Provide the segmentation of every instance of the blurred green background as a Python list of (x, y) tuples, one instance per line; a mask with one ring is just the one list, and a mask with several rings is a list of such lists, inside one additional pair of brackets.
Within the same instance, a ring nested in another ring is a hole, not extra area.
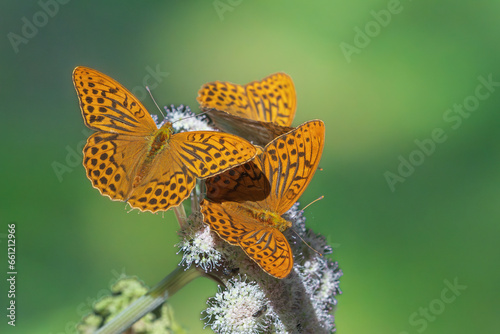
[[(136, 275), (152, 286), (176, 267), (180, 258), (175, 247), (177, 224), (171, 211), (163, 214), (128, 212), (123, 203), (110, 201), (92, 188), (81, 165), (81, 148), (89, 133), (84, 126), (71, 78), (72, 69), (80, 64), (105, 72), (143, 98), (144, 79), (157, 68), (162, 74), (148, 82), (159, 105), (187, 104), (197, 111), (196, 92), (205, 81), (224, 80), (242, 84), (281, 70), (293, 77), (299, 99), (295, 125), (318, 117), (326, 122), (327, 138), (321, 168), (301, 200), (306, 203), (323, 194), (326, 198), (307, 210), (307, 226), (327, 236), (344, 273), (336, 318), (338, 333), (493, 333), (498, 331), (499, 292), (500, 144), (499, 123), (500, 87), (483, 87), (478, 77), (500, 81), (499, 2), (447, 1), (348, 1), (277, 1), (270, 3), (234, 0), (206, 1), (71, 1), (44, 9), (53, 15), (43, 14), (45, 1), (3, 1), (0, 5), (2, 43), (0, 57), (2, 90), (0, 220), (1, 254), (6, 254), (7, 223), (17, 223), (17, 327), (13, 330), (6, 324), (7, 286), (1, 279), (1, 332), (34, 333), (74, 333), (72, 327), (120, 274)], [(216, 293), (216, 284), (200, 278), (171, 298), (178, 320), (192, 333), (208, 333), (199, 319), (207, 298)], [(429, 155), (421, 155), (415, 140), (426, 142), (435, 129), (442, 129), (446, 137)], [(401, 159), (412, 159), (417, 165), (390, 188), (385, 172), (397, 174)], [(445, 280), (467, 286), (452, 302)], [(463, 103), (473, 111), (460, 114), (447, 110)], [(66, 166), (65, 173), (56, 174), (53, 163)], [(157, 111), (148, 96), (143, 101), (151, 112)], [(6, 255), (1, 255), (1, 271), (7, 272)], [(22, 26), (35, 20), (37, 32)], [(483, 99), (474, 98), (477, 88)]]

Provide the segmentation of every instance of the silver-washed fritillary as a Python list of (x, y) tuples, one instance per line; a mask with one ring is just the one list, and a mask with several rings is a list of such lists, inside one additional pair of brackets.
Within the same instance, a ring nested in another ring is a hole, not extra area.
[[(318, 119), (305, 123), (293, 130), (276, 138), (260, 151), (254, 160), (206, 180), (208, 200), (201, 201), (201, 209), (204, 221), (223, 239), (230, 244), (240, 246), (250, 258), (256, 262), (265, 272), (277, 278), (285, 278), (293, 268), (293, 256), (291, 248), (283, 233), (292, 223), (280, 217), (292, 207), (304, 191), (314, 175), (321, 157), (324, 143), (324, 123)], [(263, 193), (261, 197), (256, 194)], [(271, 187), (266, 187), (267, 182)]]
[(256, 148), (247, 141), (234, 135), (219, 132), (203, 131), (184, 132), (174, 134), (171, 123), (166, 122), (159, 129), (154, 120), (139, 100), (117, 81), (93, 69), (80, 66), (73, 71), (73, 81), (79, 98), (82, 114), (86, 125), (97, 132), (89, 137), (83, 151), (83, 164), (94, 187), (113, 200), (126, 201), (131, 207), (150, 212), (163, 211), (179, 205), (188, 196), (195, 185), (196, 178), (204, 179), (249, 161), (256, 155)]

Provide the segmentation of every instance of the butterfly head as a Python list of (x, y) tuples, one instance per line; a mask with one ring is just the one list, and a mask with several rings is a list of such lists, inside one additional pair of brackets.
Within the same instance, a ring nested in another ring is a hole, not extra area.
[(163, 122), (159, 128), (159, 130), (162, 130), (163, 129), (172, 133), (173, 131), (173, 127), (172, 122), (166, 121), (164, 122)]

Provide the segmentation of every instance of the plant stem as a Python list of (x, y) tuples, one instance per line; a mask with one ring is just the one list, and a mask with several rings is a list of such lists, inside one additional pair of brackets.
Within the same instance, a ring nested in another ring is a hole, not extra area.
[(187, 217), (185, 209), (183, 204), (173, 208), (173, 210), (175, 214), (181, 229), (184, 227), (187, 221)]
[(98, 334), (111, 334), (123, 332), (144, 316), (158, 307), (162, 304), (171, 296), (181, 288), (197, 277), (203, 276), (204, 272), (193, 266), (186, 270), (179, 266), (159, 283), (144, 295), (136, 300), (96, 332)]
[(197, 194), (197, 190), (199, 183), (198, 184), (193, 190), (191, 198), (191, 211), (192, 213), (198, 211), (199, 211), (200, 206), (199, 205), (199, 197)]

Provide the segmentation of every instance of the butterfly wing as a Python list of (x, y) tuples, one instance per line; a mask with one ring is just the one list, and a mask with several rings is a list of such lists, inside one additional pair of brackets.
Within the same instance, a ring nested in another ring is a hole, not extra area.
[(146, 153), (146, 139), (142, 137), (131, 136), (122, 134), (97, 132), (93, 134), (88, 138), (87, 143), (83, 150), (84, 157), (83, 164), (87, 172), (87, 176), (91, 181), (93, 186), (99, 190), (101, 194), (107, 196), (113, 200), (127, 200), (128, 196), (132, 189), (133, 176), (138, 166), (139, 161), (143, 160)]
[(206, 194), (209, 200), (219, 203), (225, 201), (241, 202), (248, 201), (254, 202), (263, 200), (269, 195), (270, 187), (269, 182), (266, 176), (262, 171), (261, 160), (258, 156), (263, 153), (263, 149), (257, 146), (257, 156), (253, 160), (224, 172), (213, 177), (207, 178), (205, 182), (207, 191)]
[(245, 86), (246, 93), (250, 102), (250, 108), (253, 113), (250, 118), (252, 119), (275, 123), (281, 126), (290, 126), (295, 115), (296, 107), (296, 95), (294, 85), (291, 77), (284, 73), (276, 73), (267, 77), (260, 81), (256, 81), (249, 83)]
[(273, 276), (280, 279), (285, 278), (291, 271), (293, 267), (293, 257), (291, 247), (283, 234), (278, 229), (269, 227), (265, 228), (261, 226), (248, 226), (252, 230), (241, 236), (239, 245), (249, 257), (253, 259), (264, 271)]
[(246, 95), (246, 91), (244, 86), (227, 82), (214, 81), (203, 85), (199, 90), (197, 100), (199, 103), (202, 110), (207, 111), (211, 109), (214, 109), (223, 111), (234, 116), (257, 120), (257, 118), (253, 118), (254, 113), (251, 109), (250, 101)]
[(80, 66), (73, 71), (73, 82), (79, 99), (83, 117), (86, 125), (91, 129), (106, 132), (124, 134), (135, 136), (144, 136), (152, 134), (157, 128), (155, 123), (146, 109), (137, 98), (118, 82), (106, 75), (96, 70)]
[(296, 97), (293, 82), (289, 76), (283, 73), (276, 73), (265, 78), (261, 81), (255, 81), (243, 86), (226, 82), (217, 81), (205, 84), (199, 91), (197, 99), (202, 110), (207, 112), (217, 127), (223, 131), (239, 135), (257, 144), (265, 145), (276, 137), (292, 130), (290, 126), (294, 118), (296, 106)]
[(201, 211), (204, 217), (204, 222), (210, 225), (213, 230), (224, 240), (233, 245), (239, 245), (252, 260), (253, 260), (264, 270), (269, 274), (280, 279), (286, 277), (290, 272), (293, 266), (293, 255), (289, 244), (285, 237), (278, 229), (267, 226), (252, 217), (251, 208), (234, 202), (215, 203), (204, 200), (201, 203)]
[(226, 112), (214, 109), (209, 109), (208, 113), (215, 126), (225, 132), (236, 134), (258, 145), (265, 145), (277, 137), (294, 129), (293, 127), (285, 126), (281, 126), (274, 123), (255, 120), (250, 119), (226, 113)]
[(320, 120), (314, 120), (302, 124), (294, 130), (275, 139), (265, 147), (262, 159), (262, 171), (267, 177), (270, 183), (270, 194), (266, 199), (257, 203), (257, 205), (275, 212), (282, 214), (289, 210), (302, 194), (311, 180), (316, 170), (320, 160), (324, 144), (324, 123)]
[(192, 172), (186, 168), (186, 165), (170, 150), (164, 152), (154, 163), (149, 171), (148, 175), (137, 185), (134, 188), (127, 200), (130, 205), (143, 211), (149, 211), (153, 212), (160, 211), (165, 211), (173, 207), (179, 206), (190, 194), (196, 183), (196, 179)]
[(170, 150), (172, 153), (171, 159), (177, 161), (181, 164), (195, 176), (202, 179), (216, 175), (234, 167), (245, 163), (254, 158), (256, 154), (256, 148), (249, 142), (235, 135), (220, 132), (210, 131), (192, 131), (174, 134), (169, 143)]

